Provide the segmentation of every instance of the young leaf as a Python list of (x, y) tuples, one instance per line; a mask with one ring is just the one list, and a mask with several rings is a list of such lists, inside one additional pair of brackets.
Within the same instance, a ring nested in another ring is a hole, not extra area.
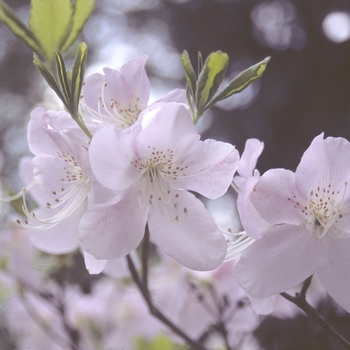
[(224, 77), (228, 63), (229, 58), (227, 54), (220, 51), (216, 51), (218, 52), (211, 53), (206, 60), (203, 68), (198, 78), (196, 92), (196, 102), (197, 110), (200, 115), (203, 110), (205, 106), (218, 89)]
[(71, 28), (72, 15), (73, 11), (70, 0), (32, 0), (29, 21), (29, 27), (37, 39), (45, 54), (44, 56), (48, 61), (52, 62), (54, 57), (53, 49), (60, 49), (68, 35)]
[(43, 51), (39, 43), (33, 34), (11, 9), (2, 1), (0, 1), (0, 19), (11, 31), (16, 37), (22, 41), (32, 50), (38, 54), (42, 56), (43, 55)]
[(77, 52), (73, 66), (72, 73), (71, 99), (73, 106), (73, 116), (78, 113), (78, 108), (80, 99), (80, 95), (84, 77), (86, 60), (87, 58), (87, 52), (88, 48), (85, 42), (81, 42), (78, 47)]
[(192, 65), (187, 51), (185, 49), (181, 56), (181, 60), (185, 73), (185, 75), (187, 83), (189, 83), (192, 90), (193, 96), (195, 95), (196, 91), (196, 75)]
[(244, 89), (250, 84), (260, 78), (264, 72), (269, 61), (271, 57), (267, 57), (262, 61), (250, 67), (242, 72), (235, 78), (230, 82), (228, 86), (221, 91), (206, 107), (205, 110), (212, 106), (219, 101), (226, 99), (232, 95), (240, 92)]
[(199, 77), (201, 70), (202, 72), (203, 66), (203, 60), (202, 55), (200, 51), (198, 51), (198, 59), (197, 61), (198, 65), (197, 69), (198, 67), (198, 75)]
[(37, 56), (38, 55), (34, 54), (34, 61), (33, 59), (34, 64), (39, 71), (50, 87), (54, 90), (58, 97), (59, 97), (66, 107), (68, 110), (68, 103), (61, 92), (60, 88), (53, 76), (51, 74), (45, 66)]
[[(59, 50), (54, 50), (55, 57), (57, 69), (58, 77), (60, 83), (61, 91), (64, 96), (68, 106), (71, 106), (71, 95), (70, 91), (71, 91), (68, 79), (64, 60)], [(70, 110), (70, 108), (67, 109)]]
[(91, 15), (94, 9), (95, 0), (76, 0), (73, 4), (73, 14), (72, 19), (73, 23), (68, 36), (65, 41), (61, 49), (61, 52), (65, 52), (74, 42), (80, 34), (85, 24)]

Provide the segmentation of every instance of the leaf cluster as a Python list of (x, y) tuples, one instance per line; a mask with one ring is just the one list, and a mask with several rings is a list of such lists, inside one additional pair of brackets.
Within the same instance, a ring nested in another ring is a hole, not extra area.
[(34, 53), (34, 63), (37, 68), (48, 84), (57, 94), (72, 117), (86, 134), (91, 137), (90, 133), (79, 114), (78, 110), (81, 90), (83, 81), (88, 48), (84, 42), (78, 45), (72, 71), (66, 71), (65, 63), (62, 55), (75, 43), (85, 24), (94, 10), (95, 0), (32, 0), (28, 26), (20, 19), (14, 11), (1, 0), (0, 1), (0, 21), (6, 24), (16, 37), (26, 44)]
[(185, 73), (187, 98), (192, 114), (194, 122), (197, 123), (199, 119), (204, 113), (207, 110), (218, 102), (242, 91), (250, 84), (260, 78), (264, 72), (271, 57), (269, 57), (243, 71), (236, 77), (222, 90), (218, 92), (219, 87), (224, 79), (229, 60), (228, 54), (218, 51), (211, 53), (203, 64), (201, 52), (198, 55), (198, 78), (195, 72), (191, 62), (187, 51), (185, 50), (181, 56), (182, 63)]

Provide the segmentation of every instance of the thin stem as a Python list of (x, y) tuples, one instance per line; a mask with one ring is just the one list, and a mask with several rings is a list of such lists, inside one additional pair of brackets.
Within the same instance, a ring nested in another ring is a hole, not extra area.
[(142, 250), (141, 255), (142, 253), (142, 283), (146, 291), (148, 291), (148, 266), (149, 248), (149, 244), (150, 234), (148, 224), (146, 224), (145, 233), (143, 240)]
[(185, 340), (193, 349), (202, 350), (208, 350), (204, 346), (199, 343), (191, 338), (185, 333), (175, 325), (156, 307), (154, 305), (151, 299), (150, 294), (148, 288), (144, 286), (137, 272), (134, 264), (130, 255), (126, 255), (129, 270), (132, 278), (134, 282), (137, 286), (145, 300), (148, 306), (150, 313), (166, 325), (175, 333)]
[(307, 279), (306, 279), (300, 292), (301, 293), (296, 293), (295, 297), (292, 296), (284, 292), (279, 294), (283, 297), (296, 305), (302, 310), (309, 316), (314, 319), (317, 323), (325, 329), (329, 335), (333, 336), (336, 340), (346, 348), (350, 350), (350, 342), (348, 341), (331, 326), (306, 300), (306, 294), (307, 290), (310, 285), (312, 276), (311, 276)]

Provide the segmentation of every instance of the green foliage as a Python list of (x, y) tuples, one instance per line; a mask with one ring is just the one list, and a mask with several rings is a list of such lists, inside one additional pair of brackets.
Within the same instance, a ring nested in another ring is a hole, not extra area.
[(45, 59), (50, 62), (52, 62), (54, 57), (53, 49), (61, 49), (69, 33), (72, 21), (72, 9), (70, 0), (32, 0), (31, 5), (29, 23), (29, 27), (31, 31), (37, 39), (41, 47), (45, 54)]
[(185, 72), (186, 86), (186, 93), (192, 116), (194, 122), (197, 123), (199, 119), (204, 113), (208, 109), (218, 102), (244, 90), (250, 84), (261, 77), (265, 70), (270, 57), (265, 58), (264, 60), (254, 65), (242, 72), (235, 78), (220, 92), (216, 94), (223, 80), (228, 64), (229, 58), (227, 54), (220, 51), (211, 53), (203, 65), (201, 53), (198, 54), (198, 78), (197, 78), (187, 52), (185, 50), (181, 56), (182, 64)]
[(162, 335), (150, 342), (146, 341), (145, 340), (141, 338), (137, 338), (136, 341), (136, 345), (135, 349), (138, 350), (183, 350), (188, 347), (172, 343), (165, 335)]
[(29, 23), (29, 29), (19, 18), (4, 2), (0, 0), (0, 20), (5, 23), (12, 32), (32, 50), (44, 60), (50, 68), (54, 66), (55, 57), (54, 50), (58, 50), (63, 53), (74, 43), (80, 34), (86, 22), (93, 12), (95, 0), (32, 0), (31, 5)]
[(16, 37), (22, 41), (32, 50), (41, 56), (44, 56), (44, 53), (38, 41), (34, 35), (19, 18), (3, 1), (0, 1), (0, 19), (11, 31)]
[(227, 87), (222, 90), (207, 106), (207, 109), (216, 103), (244, 90), (248, 85), (260, 78), (266, 69), (268, 63), (271, 57), (267, 57), (262, 61), (250, 67), (242, 72), (229, 83)]
[(49, 85), (56, 93), (61, 100), (72, 117), (83, 131), (91, 138), (91, 134), (85, 124), (78, 111), (81, 90), (84, 76), (88, 47), (85, 42), (79, 44), (75, 58), (72, 72), (66, 71), (65, 63), (61, 53), (57, 50), (54, 51), (54, 55), (56, 64), (56, 74), (58, 78), (56, 79), (50, 72), (40, 59), (34, 54), (34, 63), (37, 68)]
[(197, 82), (196, 97), (195, 95), (197, 110), (202, 111), (207, 104), (218, 89), (224, 77), (226, 70), (228, 64), (229, 58), (227, 54), (220, 51), (216, 51), (218, 52), (211, 53), (206, 60), (198, 78)]

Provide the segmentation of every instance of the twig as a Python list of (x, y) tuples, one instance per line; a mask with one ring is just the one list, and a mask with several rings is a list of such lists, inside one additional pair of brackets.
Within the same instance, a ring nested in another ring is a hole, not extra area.
[[(151, 299), (150, 294), (148, 288), (144, 286), (141, 280), (130, 255), (126, 255), (129, 270), (132, 278), (134, 282), (137, 286), (145, 300), (148, 306), (150, 313), (171, 329), (175, 333), (185, 340), (193, 349), (202, 350), (208, 350), (204, 346), (199, 343), (191, 338), (185, 333), (170, 321), (164, 314), (155, 307)], [(145, 269), (143, 266), (143, 273)]]
[(302, 288), (300, 293), (296, 293), (295, 297), (292, 296), (284, 292), (279, 294), (283, 297), (296, 305), (302, 310), (309, 316), (314, 319), (317, 323), (325, 329), (329, 335), (333, 336), (336, 340), (346, 348), (350, 350), (350, 342), (348, 341), (331, 326), (306, 300), (306, 294), (307, 290), (310, 285), (312, 276), (305, 280)]

